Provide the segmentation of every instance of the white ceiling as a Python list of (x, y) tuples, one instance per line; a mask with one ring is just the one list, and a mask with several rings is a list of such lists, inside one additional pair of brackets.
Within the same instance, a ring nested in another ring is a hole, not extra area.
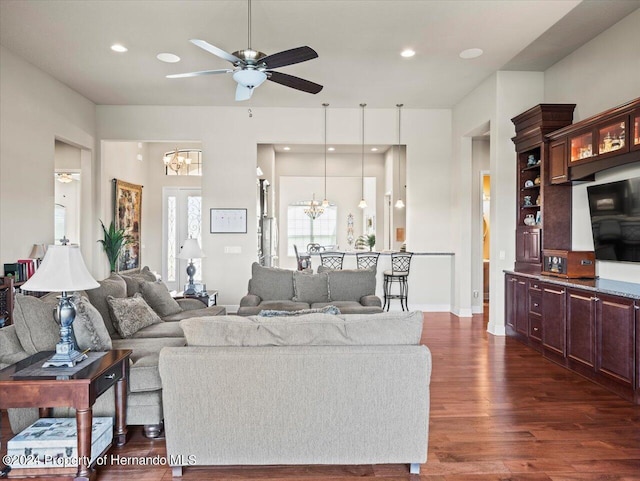
[[(544, 70), (640, 6), (640, 0), (394, 0), (252, 0), (252, 47), (268, 54), (304, 45), (315, 48), (320, 58), (279, 70), (324, 85), (324, 90), (315, 96), (268, 82), (258, 88), (251, 100), (239, 104), (234, 101), (235, 83), (229, 74), (181, 79), (165, 79), (166, 74), (228, 67), (232, 65), (192, 45), (188, 39), (199, 38), (230, 52), (248, 47), (246, 0), (46, 0), (0, 0), (0, 43), (98, 104), (251, 106), (258, 107), (317, 107), (328, 101), (332, 108), (356, 108), (361, 101), (373, 108), (392, 108), (400, 101), (408, 108), (447, 108), (454, 105), (497, 69)], [(155, 59), (159, 52), (171, 52), (183, 58), (178, 64), (165, 64)], [(478, 59), (462, 60), (458, 52), (475, 46), (485, 51)], [(119, 41), (130, 50), (122, 55), (112, 52), (109, 46)], [(418, 53), (411, 59), (400, 58), (399, 52), (409, 46)]]

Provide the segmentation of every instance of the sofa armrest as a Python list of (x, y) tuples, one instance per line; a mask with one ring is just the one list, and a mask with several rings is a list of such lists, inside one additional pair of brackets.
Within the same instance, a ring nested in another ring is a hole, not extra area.
[(184, 298), (175, 300), (179, 304), (183, 311), (187, 311), (191, 310), (200, 309), (207, 307), (203, 302), (198, 299), (192, 298)]
[(367, 306), (382, 307), (382, 302), (380, 298), (378, 296), (374, 295), (367, 295), (360, 298), (360, 304), (364, 306)]
[(259, 296), (252, 294), (246, 294), (240, 301), (239, 307), (254, 307), (259, 305), (263, 301), (262, 300)]

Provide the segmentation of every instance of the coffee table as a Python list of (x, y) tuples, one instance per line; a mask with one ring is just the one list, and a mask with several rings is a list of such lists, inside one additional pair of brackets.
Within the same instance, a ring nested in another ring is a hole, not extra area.
[[(115, 418), (114, 441), (117, 447), (126, 444), (126, 398), (131, 350), (111, 350), (73, 374), (66, 376), (56, 376), (56, 368), (49, 368), (52, 374), (23, 377), (14, 376), (17, 372), (34, 365), (41, 364), (53, 354), (52, 352), (40, 352), (29, 357), (0, 371), (0, 409), (27, 407), (39, 407), (41, 417), (50, 417), (53, 407), (73, 407), (76, 411), (78, 454), (79, 461), (74, 481), (88, 481), (95, 478), (95, 471), (87, 464), (91, 456), (92, 416), (92, 407), (98, 397), (111, 387), (115, 385)], [(55, 468), (41, 468), (49, 474), (58, 474)], [(57, 379), (57, 377), (65, 377), (69, 379)]]

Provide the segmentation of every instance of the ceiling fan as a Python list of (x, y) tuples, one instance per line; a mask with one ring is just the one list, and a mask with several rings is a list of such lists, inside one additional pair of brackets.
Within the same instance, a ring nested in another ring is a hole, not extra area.
[(251, 0), (248, 0), (248, 48), (229, 53), (203, 40), (191, 38), (190, 42), (208, 52), (232, 63), (235, 68), (212, 70), (208, 70), (168, 75), (167, 78), (182, 78), (216, 74), (232, 73), (237, 84), (235, 100), (240, 101), (250, 99), (254, 89), (267, 80), (308, 93), (317, 94), (323, 89), (322, 85), (295, 76), (272, 70), (277, 68), (295, 64), (317, 58), (318, 54), (311, 47), (303, 46), (269, 55), (251, 48)]

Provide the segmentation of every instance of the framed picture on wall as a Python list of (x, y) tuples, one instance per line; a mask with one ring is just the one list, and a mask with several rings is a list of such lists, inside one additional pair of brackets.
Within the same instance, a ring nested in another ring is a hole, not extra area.
[(247, 233), (247, 209), (242, 208), (238, 209), (231, 208), (225, 209), (212, 208), (210, 211), (210, 233), (214, 234), (225, 233)]
[(114, 213), (115, 227), (118, 229), (124, 229), (126, 235), (130, 236), (132, 242), (123, 248), (122, 252), (118, 260), (117, 267), (117, 272), (127, 272), (141, 267), (141, 212), (142, 186), (122, 181), (117, 179), (113, 179), (114, 187)]

